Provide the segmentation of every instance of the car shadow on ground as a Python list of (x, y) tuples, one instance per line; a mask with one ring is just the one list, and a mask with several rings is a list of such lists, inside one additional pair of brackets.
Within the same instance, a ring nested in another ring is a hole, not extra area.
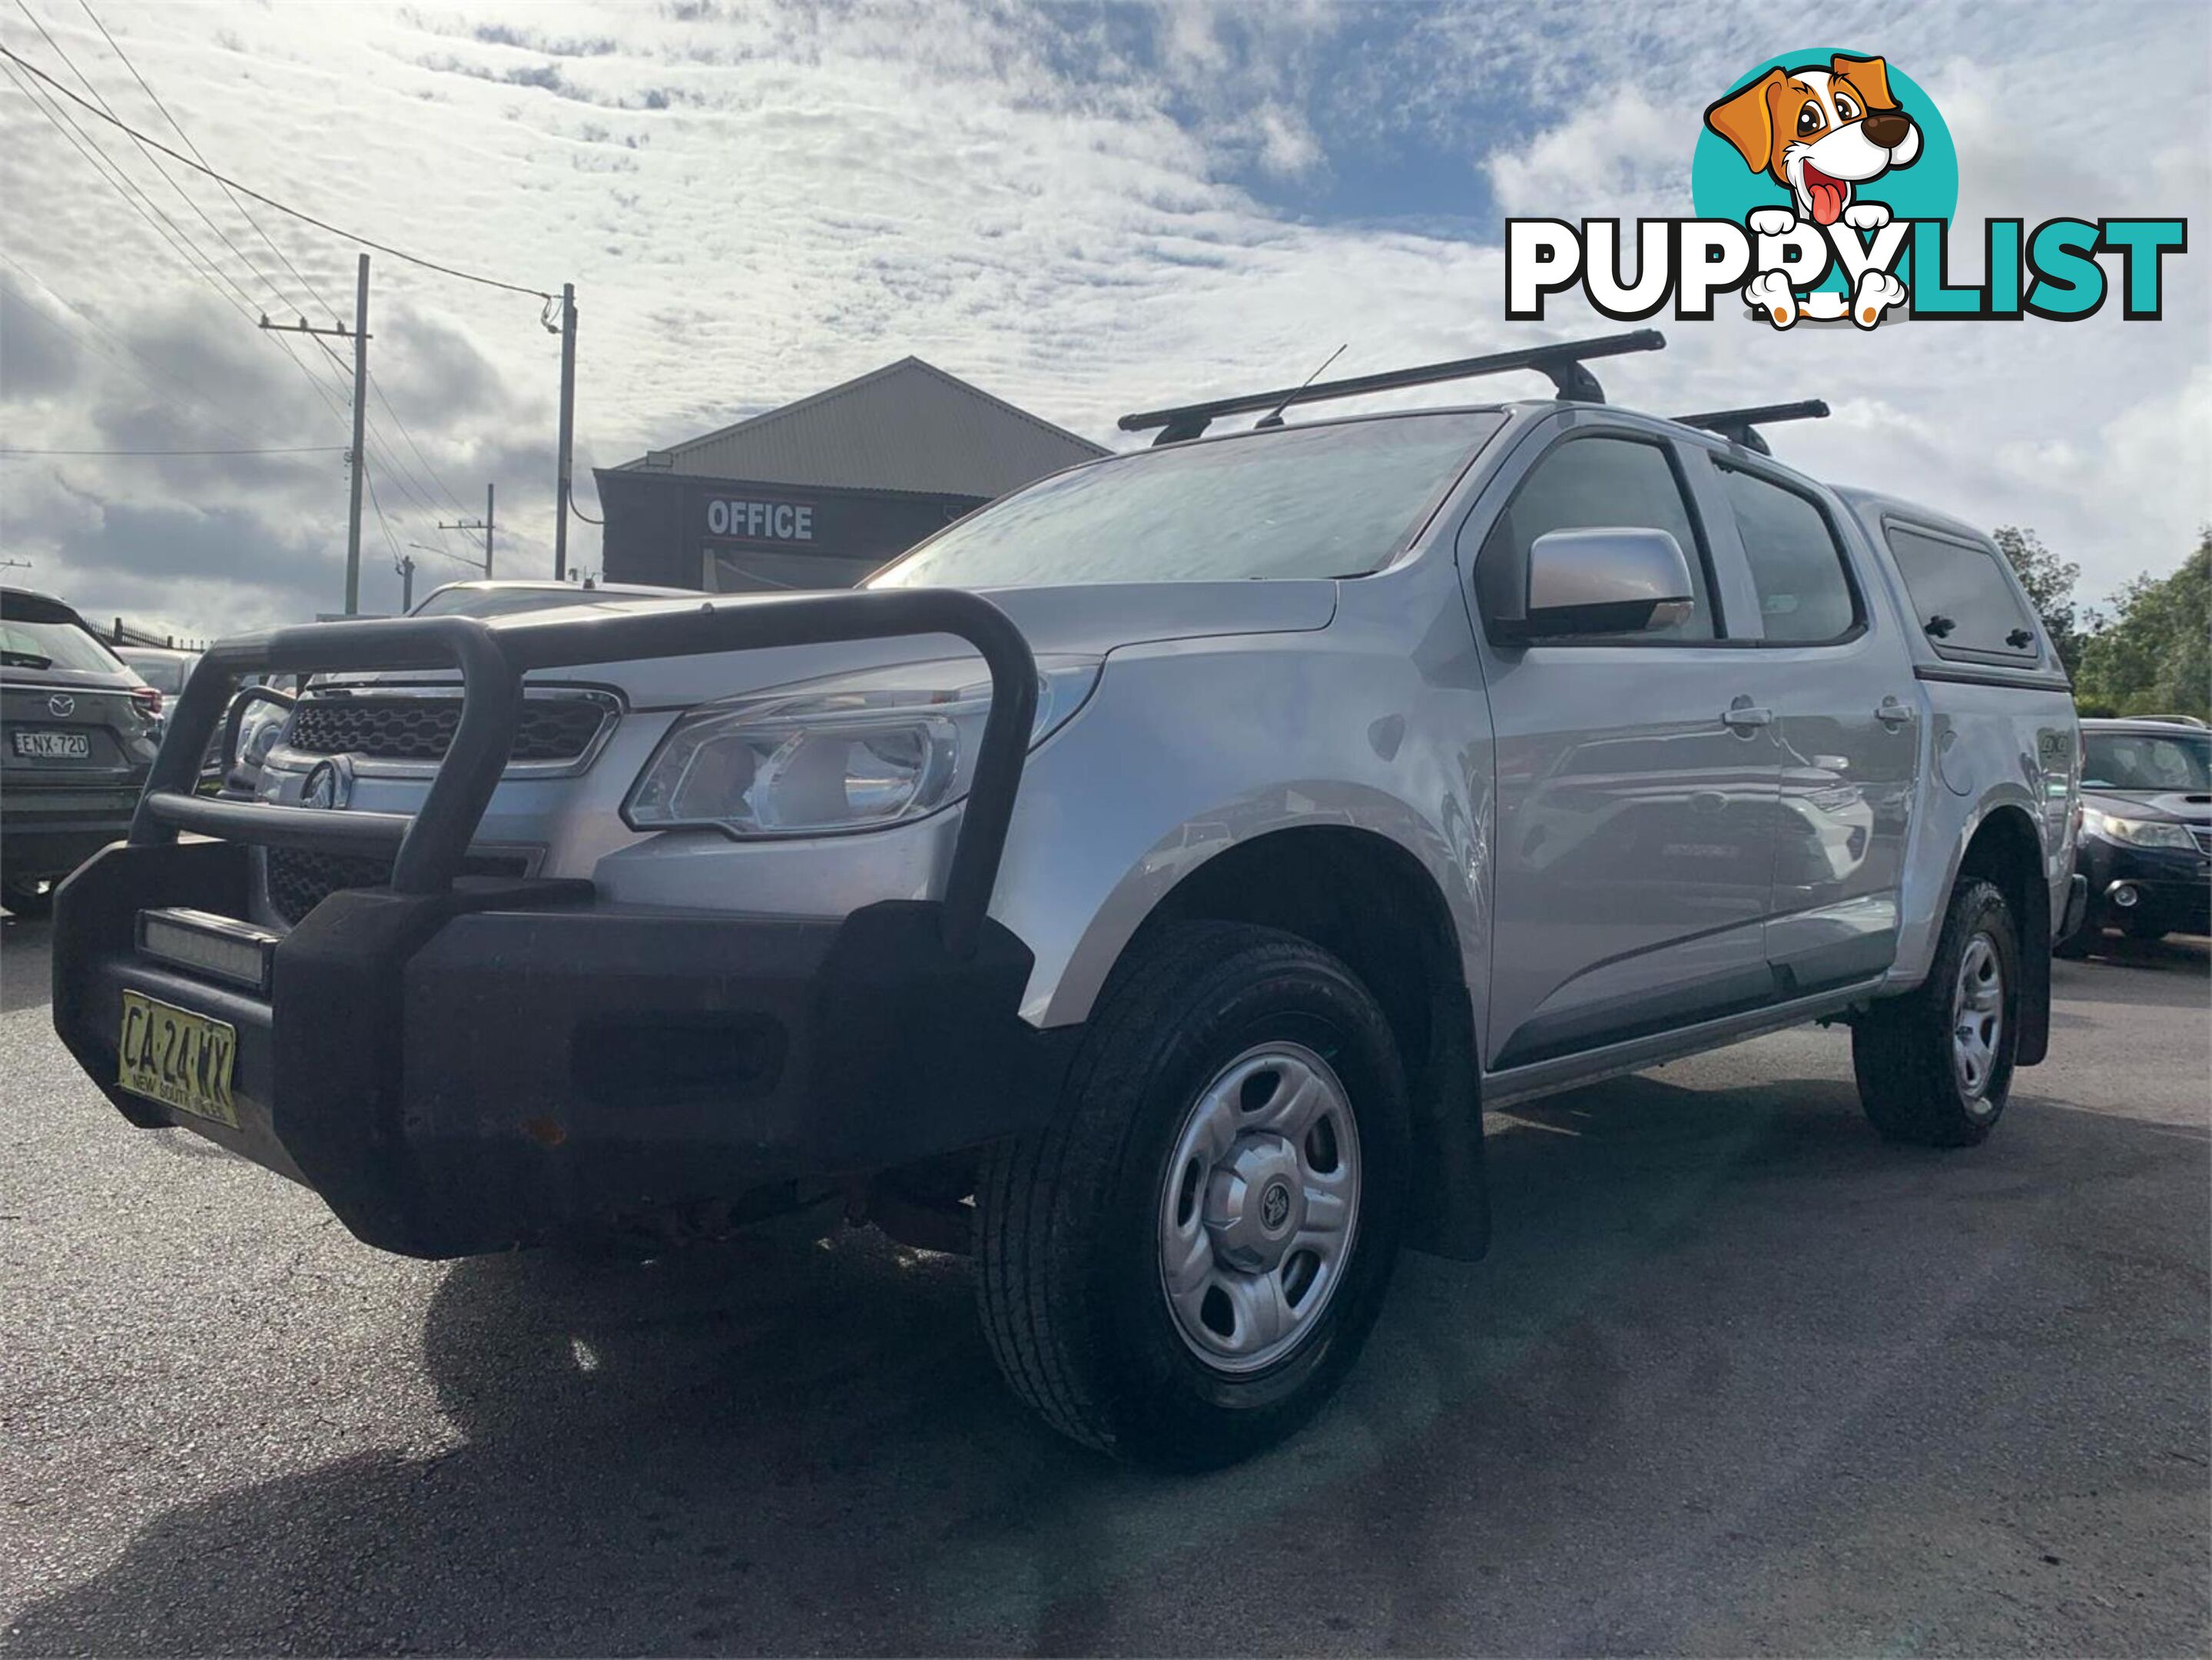
[(2085, 958), (2053, 961), (2054, 994), (2060, 1000), (2098, 1003), (2152, 1003), (2160, 1006), (2203, 1009), (2207, 1004), (2206, 979), (2212, 975), (2212, 941), (2198, 936), (2171, 935), (2154, 940), (2139, 940), (2118, 933), (2103, 934)]
[[(2020, 1339), (2003, 1363), (1949, 1377), (1950, 1349), (2023, 1306), (2042, 1322), (2075, 1322), (2114, 1201), (2141, 1208), (2131, 1184), (2203, 1184), (2165, 1129), (2025, 1105), (1989, 1148), (1959, 1155), (1885, 1146), (1867, 1130), (1847, 1086), (1826, 1079), (1695, 1092), (1644, 1076), (1578, 1091), (1499, 1118), (1488, 1143), (1497, 1210), (1493, 1253), (1475, 1266), (1408, 1257), (1374, 1342), (1340, 1402), (1289, 1446), (1236, 1470), (1191, 1480), (1132, 1473), (1086, 1456), (1034, 1426), (1003, 1391), (971, 1317), (969, 1266), (854, 1233), (824, 1246), (719, 1245), (638, 1262), (526, 1253), (447, 1268), (423, 1325), (421, 1360), (460, 1443), (435, 1457), (373, 1451), (173, 1508), (138, 1531), (102, 1572), (32, 1605), (0, 1641), (0, 1651), (941, 1651), (1508, 1650), (1762, 1645), (1756, 1625), (1698, 1626), (1767, 1572), (1798, 1584), (1837, 1538), (1914, 1536), (1915, 1509), (1954, 1504), (1960, 1438), (2028, 1485), (2125, 1480), (2076, 1468), (2062, 1410), (2107, 1372), (2163, 1369), (2139, 1408), (2203, 1416), (2205, 1206), (2184, 1198), (2133, 1247), (2171, 1255), (2105, 1299), (2095, 1332)], [(1872, 1389), (1952, 1394), (1946, 1410), (1882, 1424), (1874, 1450), (1848, 1444)], [(2173, 1464), (2177, 1572), (2202, 1566), (2202, 1465)], [(1957, 1627), (1922, 1624), (1938, 1645), (2006, 1646), (1981, 1597)], [(2123, 1651), (2148, 1641), (2137, 1629), (2084, 1625), (2056, 1645)], [(2167, 1353), (2116, 1354), (2110, 1330), (2164, 1330)], [(1877, 1603), (1910, 1566), (1855, 1563)], [(1831, 1645), (1880, 1645), (1847, 1606)], [(1819, 1624), (1773, 1630), (1765, 1645), (1820, 1645)]]

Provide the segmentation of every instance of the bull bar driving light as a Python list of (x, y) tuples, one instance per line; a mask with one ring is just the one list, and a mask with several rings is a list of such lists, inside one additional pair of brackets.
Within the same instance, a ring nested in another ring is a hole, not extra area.
[(139, 911), (137, 921), (137, 947), (142, 955), (267, 996), (270, 988), (276, 935), (233, 919), (191, 909), (175, 908)]

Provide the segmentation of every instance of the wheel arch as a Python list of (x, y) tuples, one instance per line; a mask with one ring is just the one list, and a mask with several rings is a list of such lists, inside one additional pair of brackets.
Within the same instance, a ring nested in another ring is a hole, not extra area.
[(1984, 807), (1965, 841), (1948, 893), (1971, 880), (1989, 880), (2003, 894), (2017, 926), (2021, 985), (2019, 988), (2019, 1040), (2014, 1065), (2038, 1065), (2047, 1054), (2050, 1018), (2051, 901), (2042, 839), (2033, 814), (2024, 802), (2002, 799)]
[(1490, 1218), (1483, 1169), (1480, 1080), (1472, 1005), (1453, 907), (1425, 864), (1402, 844), (1377, 831), (1346, 824), (1282, 827), (1229, 846), (1187, 873), (1157, 903), (1120, 954), (1124, 961), (1156, 930), (1180, 921), (1231, 921), (1274, 927), (1309, 940), (1345, 961), (1376, 998), (1390, 1024), (1406, 1068), (1416, 1139), (1416, 1183), (1407, 1242), (1414, 1248), (1468, 1261), (1486, 1250)]

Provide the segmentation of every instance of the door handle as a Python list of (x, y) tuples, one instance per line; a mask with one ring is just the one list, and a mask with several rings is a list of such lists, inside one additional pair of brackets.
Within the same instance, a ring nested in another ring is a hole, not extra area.
[(1771, 724), (1774, 715), (1770, 708), (1753, 705), (1747, 699), (1740, 701), (1723, 711), (1720, 718), (1724, 725), (1740, 734), (1747, 734)]
[(1875, 712), (1876, 718), (1893, 732), (1910, 723), (1915, 717), (1913, 708), (1898, 700), (1893, 695), (1885, 697)]

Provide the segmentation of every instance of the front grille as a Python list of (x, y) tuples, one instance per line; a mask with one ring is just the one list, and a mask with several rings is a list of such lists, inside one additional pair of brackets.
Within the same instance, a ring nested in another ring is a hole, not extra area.
[[(269, 849), (265, 854), (268, 891), (271, 908), (288, 925), (295, 924), (331, 892), (343, 889), (382, 886), (389, 882), (392, 861), (375, 857), (279, 848)], [(529, 860), (522, 854), (473, 854), (465, 859), (461, 868), (464, 875), (520, 877), (527, 874)]]
[[(295, 751), (317, 755), (344, 754), (378, 759), (434, 763), (443, 758), (460, 719), (461, 700), (454, 696), (325, 696), (303, 699), (295, 708), (283, 742)], [(610, 713), (597, 699), (573, 697), (526, 697), (509, 763), (567, 763), (582, 757)]]

